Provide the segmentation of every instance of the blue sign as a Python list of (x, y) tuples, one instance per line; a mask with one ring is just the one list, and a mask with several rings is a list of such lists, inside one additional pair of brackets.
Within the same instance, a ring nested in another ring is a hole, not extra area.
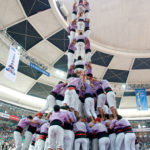
[(30, 67), (36, 70), (49, 77), (50, 75), (50, 73), (41, 68), (34, 64), (30, 62)]
[(139, 110), (148, 110), (148, 104), (146, 94), (145, 88), (138, 88), (140, 89), (135, 89), (136, 101), (138, 111)]

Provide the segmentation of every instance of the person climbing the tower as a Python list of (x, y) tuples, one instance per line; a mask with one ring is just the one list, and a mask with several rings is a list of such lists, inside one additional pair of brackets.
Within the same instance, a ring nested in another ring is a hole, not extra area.
[(64, 84), (61, 80), (56, 86), (54, 86), (53, 90), (52, 90), (48, 96), (47, 96), (45, 105), (44, 106), (40, 111), (40, 112), (44, 113), (45, 111), (49, 109), (49, 112), (52, 112), (53, 111), (53, 107), (56, 103), (56, 98), (58, 94), (58, 92), (59, 94), (62, 87), (63, 87), (65, 83)]
[(63, 103), (66, 107), (67, 104), (71, 109), (73, 111), (75, 111), (75, 115), (78, 116), (79, 112), (78, 111), (79, 98), (78, 94), (77, 94), (83, 84), (83, 82), (81, 78), (74, 73), (67, 81), (67, 90), (66, 90), (64, 99)]
[(68, 55), (67, 53), (68, 59), (68, 69), (70, 69), (70, 67), (74, 65), (74, 61), (75, 57), (74, 59), (74, 54), (76, 50), (75, 44), (76, 46), (76, 41), (74, 38), (73, 41), (69, 44), (68, 51)]
[(90, 41), (87, 37), (85, 40), (85, 59), (86, 63), (91, 63), (91, 54), (92, 56), (91, 52), (91, 48)]
[(76, 41), (76, 45), (77, 51), (76, 50), (77, 54), (76, 52), (76, 59), (77, 57), (77, 60), (80, 55), (84, 60), (85, 54), (85, 42), (87, 39), (83, 33), (83, 32), (78, 31), (78, 35), (75, 37)]
[(77, 29), (77, 19), (76, 19), (72, 21), (70, 25), (67, 29), (68, 29), (68, 36), (69, 38), (71, 44), (74, 38), (75, 38), (75, 34)]
[(100, 80), (100, 83), (102, 87), (106, 94), (107, 100), (109, 107), (110, 108), (112, 113), (113, 113), (114, 117), (117, 118), (117, 114), (118, 114), (116, 109), (116, 105), (115, 94), (112, 90), (112, 89), (108, 81), (106, 80)]
[(77, 12), (78, 14), (77, 4), (78, 3), (74, 2), (72, 12), (72, 20), (73, 22), (76, 18), (77, 20)]
[(85, 62), (80, 55), (77, 60), (75, 62), (75, 68), (74, 72), (79, 76), (84, 73), (84, 70)]

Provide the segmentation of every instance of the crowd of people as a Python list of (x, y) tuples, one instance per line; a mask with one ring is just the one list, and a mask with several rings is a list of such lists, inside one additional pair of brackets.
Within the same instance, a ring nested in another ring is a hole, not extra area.
[[(53, 112), (51, 112), (46, 116), (45, 120), (40, 120), (43, 116), (42, 112), (38, 112), (33, 119), (31, 115), (26, 118), (21, 119), (16, 128), (14, 132), (14, 138), (15, 142), (16, 150), (26, 150), (30, 149), (41, 150), (71, 150), (75, 149), (76, 150), (80, 150), (80, 146), (84, 150), (115, 150), (139, 150), (139, 145), (136, 139), (135, 133), (133, 133), (131, 125), (128, 120), (117, 114), (117, 118), (115, 119), (113, 114), (110, 115), (106, 113), (103, 121), (99, 116), (93, 121), (87, 120), (83, 117), (77, 116), (76, 117), (74, 111), (67, 106), (63, 106), (55, 105), (53, 108)], [(22, 132), (26, 129), (24, 134), (25, 138), (24, 142), (22, 147)]]
[[(88, 149), (97, 150), (119, 150), (123, 149), (128, 150), (135, 150), (138, 145), (135, 134), (133, 133), (131, 125), (128, 120), (117, 114), (116, 106), (115, 95), (108, 81), (103, 79), (98, 79), (94, 77), (92, 73), (91, 56), (91, 50), (89, 37), (90, 35), (90, 22), (89, 15), (90, 9), (88, 0), (76, 0), (73, 6), (72, 17), (72, 21), (68, 29), (68, 34), (70, 41), (68, 49), (68, 71), (67, 80), (65, 83), (61, 81), (56, 85), (48, 96), (45, 106), (32, 118), (32, 116), (29, 116), (26, 118), (21, 119), (14, 132), (14, 135), (16, 150), (26, 150), (30, 149), (41, 150), (74, 150), (72, 149), (79, 150), (90, 150)], [(49, 112), (44, 120), (41, 120), (43, 114), (48, 110)], [(25, 129), (25, 140), (22, 146), (22, 134)]]
[(6, 124), (5, 123), (1, 123), (0, 126), (0, 149), (3, 150), (12, 150), (14, 146), (13, 137), (13, 132), (15, 127), (10, 127)]
[(16, 106), (12, 104), (10, 104), (6, 102), (0, 101), (0, 105), (1, 103), (0, 108), (0, 112), (13, 115), (13, 116), (24, 117), (22, 116), (34, 115), (35, 113), (35, 111), (23, 108), (23, 107)]

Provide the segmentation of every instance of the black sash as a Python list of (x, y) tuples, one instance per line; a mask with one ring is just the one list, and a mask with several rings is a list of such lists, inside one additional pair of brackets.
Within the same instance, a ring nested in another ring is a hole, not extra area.
[(123, 132), (123, 129), (121, 128), (117, 128), (119, 129), (115, 129), (115, 133), (118, 134)]
[(105, 89), (106, 94), (107, 93), (113, 90), (109, 87)]
[(79, 96), (80, 101), (83, 103), (85, 102), (85, 101), (84, 97)]
[(41, 140), (46, 141), (46, 139), (48, 135), (47, 133), (40, 133), (39, 139), (43, 139)]
[(70, 31), (76, 32), (76, 30), (72, 28)]
[(72, 132), (73, 128), (73, 125), (69, 123), (66, 123), (65, 121), (64, 125), (64, 129), (67, 130), (71, 130)]
[(63, 127), (63, 123), (59, 120), (53, 120), (50, 124), (50, 126), (57, 125), (61, 127)]
[(67, 51), (71, 53), (74, 54), (74, 51), (70, 49)]
[(133, 133), (132, 128), (131, 126), (126, 126), (128, 127), (123, 128), (123, 131), (126, 133)]
[(87, 138), (87, 133), (79, 131), (75, 133), (75, 139), (82, 138)]
[(114, 130), (115, 129), (108, 129), (108, 131), (109, 135), (115, 133)]
[(85, 95), (85, 99), (90, 97), (93, 98), (93, 95), (90, 93), (86, 93)]
[(23, 128), (19, 126), (17, 126), (15, 130), (16, 131), (22, 133), (23, 132)]
[(33, 135), (35, 133), (37, 128), (30, 125), (29, 126), (27, 130), (28, 131), (32, 133)]
[(86, 55), (88, 52), (91, 52), (91, 49), (86, 49), (85, 51)]
[(56, 101), (57, 100), (63, 101), (64, 100), (64, 96), (62, 95), (57, 95)]
[(56, 100), (57, 94), (57, 93), (52, 91), (50, 94), (54, 96)]
[(77, 12), (75, 11), (71, 12), (76, 15), (77, 15)]
[(104, 137), (108, 137), (108, 133), (106, 132), (101, 132), (97, 133), (97, 138), (99, 139)]
[(101, 88), (100, 88), (96, 91), (97, 95), (103, 94), (101, 93), (104, 93), (103, 89)]
[(77, 88), (73, 85), (69, 85), (68, 88), (73, 87), (76, 89)]
[(85, 42), (84, 39), (79, 39), (78, 38), (77, 43), (79, 42), (83, 42), (84, 43)]
[(80, 19), (77, 21), (81, 22), (84, 22), (84, 19)]
[(76, 64), (75, 69), (79, 68), (84, 69), (84, 65), (77, 65)]

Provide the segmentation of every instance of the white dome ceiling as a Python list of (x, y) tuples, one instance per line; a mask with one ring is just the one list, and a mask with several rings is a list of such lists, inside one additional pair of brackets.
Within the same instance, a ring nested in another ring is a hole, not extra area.
[[(113, 49), (114, 51), (117, 50), (124, 52), (141, 53), (149, 53), (150, 51), (150, 41), (149, 43), (150, 35), (150, 22), (149, 18), (150, 14), (150, 1), (140, 0), (89, 0), (90, 5), (91, 9), (90, 15), (91, 23), (91, 28), (92, 32), (91, 35), (91, 39), (96, 42), (105, 47)], [(61, 0), (62, 2), (66, 7), (69, 12), (70, 15), (71, 13), (73, 0)]]

